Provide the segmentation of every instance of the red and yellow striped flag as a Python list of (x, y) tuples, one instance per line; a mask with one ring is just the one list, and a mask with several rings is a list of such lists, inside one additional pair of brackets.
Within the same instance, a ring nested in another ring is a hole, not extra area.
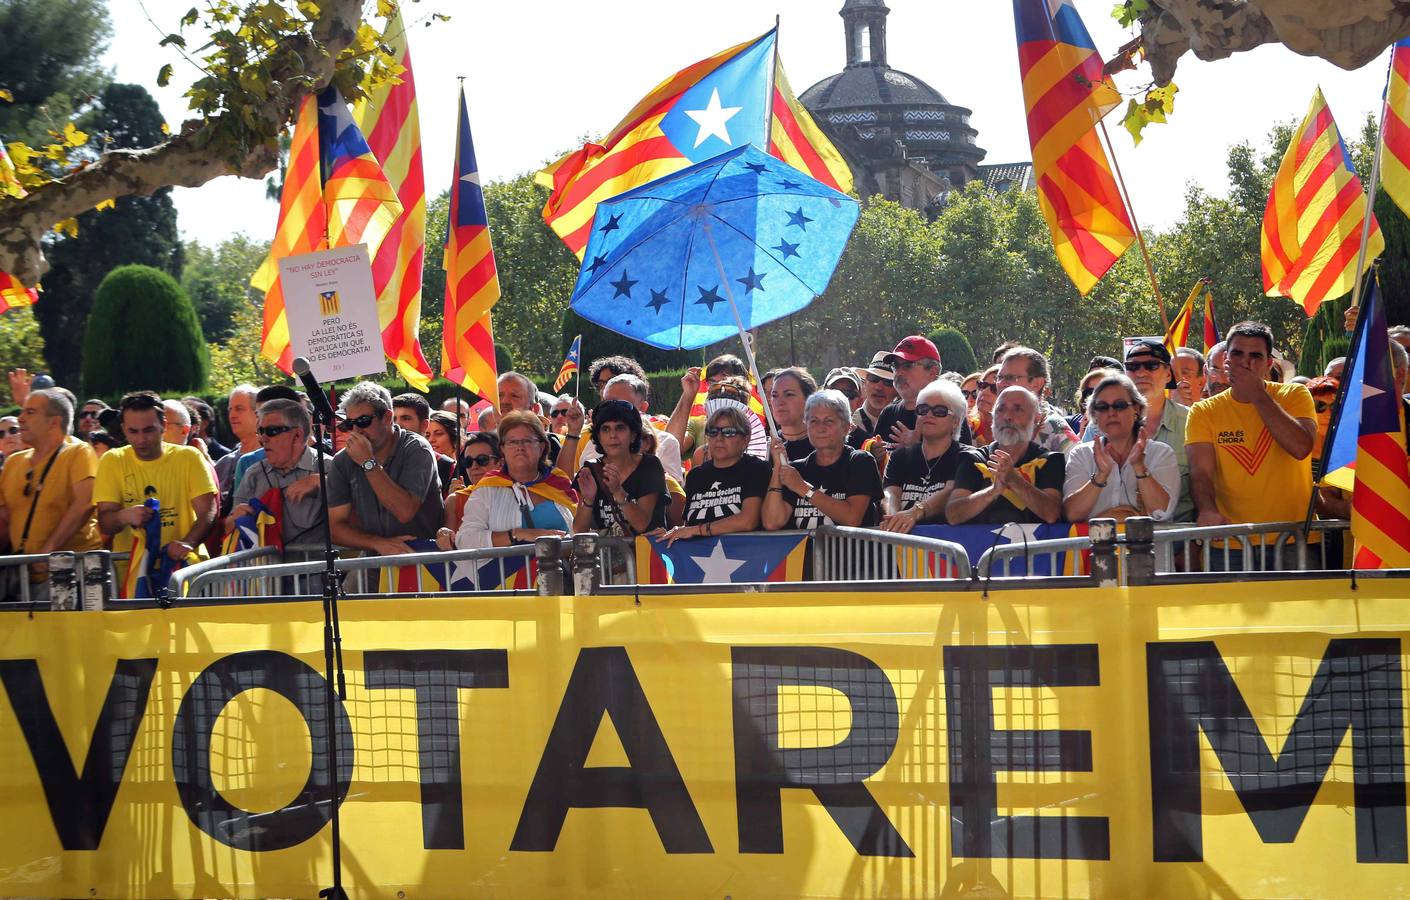
[(1164, 337), (1164, 344), (1173, 359), (1176, 351), (1179, 347), (1188, 346), (1188, 339), (1192, 321), (1194, 306), (1202, 290), (1206, 289), (1206, 283), (1204, 279), (1200, 279), (1196, 283), (1183, 306), (1171, 321)]
[(1039, 202), (1053, 239), (1058, 261), (1084, 297), (1135, 240), (1135, 232), (1108, 160), (1094, 130), (1101, 117), (1120, 102), (1119, 94), (1105, 78), (1101, 59), (1071, 0), (1015, 0), (1014, 7), (1020, 68)]
[(4, 271), (0, 271), (0, 314), (15, 308), (33, 305), (37, 299), (37, 288), (27, 288), (15, 277)]
[(775, 61), (769, 153), (813, 178), (844, 193), (852, 191), (854, 184), (850, 168), (840, 153), (816, 124), (811, 115), (793, 94), (780, 58)]
[(500, 297), (500, 288), (463, 88), (460, 92), (455, 174), (451, 190), (444, 260), (446, 283), (441, 370), (447, 378), (498, 406), (497, 375), (490, 310)]
[(1410, 37), (1397, 42), (1393, 48), (1386, 92), (1382, 134), (1383, 144), (1380, 167), (1380, 185), (1403, 212), (1410, 216)]
[[(1355, 269), (1367, 208), (1366, 198), (1324, 96), (1318, 88), (1273, 179), (1262, 225), (1261, 252), (1264, 288), (1267, 295), (1289, 297), (1300, 303), (1310, 317), (1324, 300), (1340, 297), (1353, 289), (1358, 274)], [(1373, 214), (1365, 260), (1366, 267), (1384, 250), (1384, 240)]]
[(252, 287), (265, 293), (262, 355), (290, 374), (293, 357), (282, 289), (279, 278), (278, 260), (290, 256), (308, 253), (326, 248), (327, 217), (323, 202), (319, 165), (319, 151), (316, 98), (311, 95), (304, 98), (295, 125), (286, 168), (277, 227), (267, 258), (251, 279)]
[(385, 354), (409, 385), (423, 393), (428, 387), (432, 374), (419, 340), (425, 236), (426, 204), (418, 109), (411, 60), (399, 8), (388, 21), (383, 40), (402, 69), (398, 81), (386, 83), (356, 105), (354, 116), (388, 181), (398, 195), (403, 211), (390, 228), (373, 261), (372, 268)]

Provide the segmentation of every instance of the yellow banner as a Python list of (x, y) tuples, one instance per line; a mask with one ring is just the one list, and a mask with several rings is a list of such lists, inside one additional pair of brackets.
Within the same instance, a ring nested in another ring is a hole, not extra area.
[[(1323, 581), (1185, 587), (978, 593), (795, 593), (349, 602), (341, 607), (347, 689), (334, 717), (345, 740), (338, 770), (345, 883), (352, 897), (839, 897), (843, 896), (1288, 897), (1391, 896), (1407, 885), (1405, 651), (1410, 580)], [(4, 614), (0, 626), (0, 894), (59, 897), (310, 897), (331, 881), (321, 612), (316, 602), (102, 613)]]

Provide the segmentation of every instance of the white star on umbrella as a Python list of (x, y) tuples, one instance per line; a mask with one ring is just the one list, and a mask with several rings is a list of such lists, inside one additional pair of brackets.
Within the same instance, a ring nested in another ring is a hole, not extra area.
[(729, 559), (725, 554), (722, 541), (717, 541), (709, 557), (699, 557), (691, 556), (690, 558), (701, 570), (702, 574), (701, 583), (730, 583), (734, 572), (744, 565), (744, 561)]
[(741, 111), (743, 107), (722, 107), (718, 90), (714, 88), (706, 108), (702, 110), (685, 110), (686, 115), (693, 119), (700, 127), (694, 145), (697, 149), (709, 136), (719, 137), (726, 145), (732, 146), (732, 141), (729, 135), (726, 124), (730, 119)]

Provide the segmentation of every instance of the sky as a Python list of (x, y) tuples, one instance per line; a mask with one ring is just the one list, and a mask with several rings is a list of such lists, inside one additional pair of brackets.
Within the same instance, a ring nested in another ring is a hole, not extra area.
[[(439, 194), (451, 181), (458, 76), (463, 76), (482, 182), (510, 179), (578, 146), (584, 136), (605, 133), (650, 89), (680, 68), (766, 31), (780, 16), (780, 51), (791, 83), (798, 94), (846, 64), (840, 0), (716, 0), (700, 5), (654, 0), (487, 2), (480, 0), (422, 0), (404, 5), (417, 88), (428, 196)], [(1137, 220), (1143, 228), (1164, 228), (1181, 217), (1187, 185), (1192, 182), (1219, 196), (1227, 192), (1225, 160), (1229, 146), (1247, 140), (1259, 147), (1275, 122), (1300, 119), (1320, 84), (1345, 136), (1357, 135), (1367, 114), (1378, 113), (1389, 51), (1354, 73), (1275, 45), (1207, 63), (1185, 55), (1174, 78), (1180, 89), (1170, 124), (1150, 127), (1137, 147), (1113, 113), (1108, 125)], [(1017, 66), (1011, 4), (997, 1), (888, 0), (888, 62), (936, 88), (952, 104), (969, 108), (987, 164), (1031, 159)], [(154, 94), (174, 131), (188, 115), (183, 92), (200, 73), (159, 42), (196, 0), (109, 0), (114, 35), (105, 58), (119, 81), (142, 84)], [(265, 199), (263, 182), (229, 176), (194, 189), (174, 189), (182, 237), (211, 245), (239, 231), (265, 240), (273, 235), (278, 204)], [(1131, 36), (1110, 17), (1113, 0), (1075, 0), (1098, 48), (1107, 58)], [(1128, 96), (1140, 96), (1149, 82), (1148, 69), (1118, 77), (1118, 86)], [(156, 88), (156, 74), (166, 61), (176, 66), (170, 87)], [(429, 20), (432, 12), (451, 15), (449, 23)]]

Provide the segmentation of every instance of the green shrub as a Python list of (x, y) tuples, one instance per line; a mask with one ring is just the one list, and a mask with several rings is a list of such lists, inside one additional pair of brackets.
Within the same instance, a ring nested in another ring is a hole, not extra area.
[(182, 393), (203, 389), (209, 377), (210, 357), (195, 311), (177, 282), (163, 271), (143, 265), (125, 265), (111, 270), (98, 287), (86, 326), (82, 372), (83, 394), (114, 395), (137, 389)]
[(977, 364), (975, 354), (966, 336), (957, 330), (949, 327), (943, 327), (928, 336), (938, 349), (942, 360), (942, 366), (945, 371), (955, 371), (966, 375), (977, 370)]
[(646, 372), (663, 371), (675, 369), (683, 370), (689, 366), (701, 364), (702, 351), (662, 350), (622, 335), (584, 319), (570, 308), (564, 311), (562, 322), (561, 354), (557, 362), (561, 362), (575, 336), (582, 334), (582, 364), (585, 376), (589, 364), (595, 359), (612, 355), (622, 355), (636, 360)]

